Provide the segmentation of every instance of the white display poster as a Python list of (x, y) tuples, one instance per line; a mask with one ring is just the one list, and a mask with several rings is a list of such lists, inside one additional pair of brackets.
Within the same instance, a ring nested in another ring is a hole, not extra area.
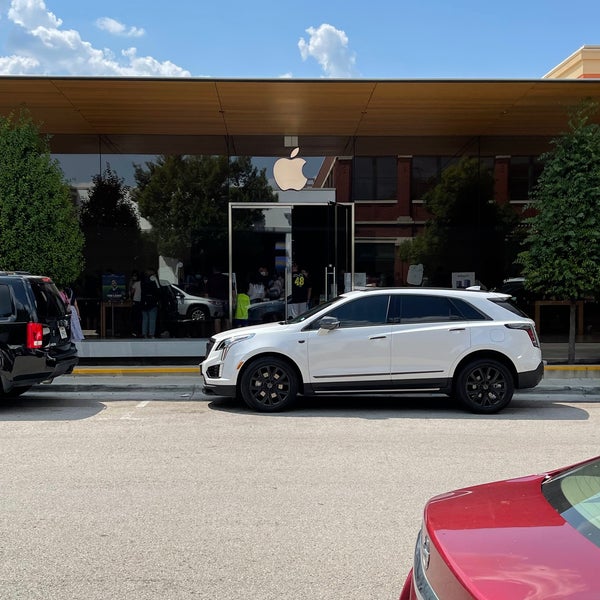
[(408, 285), (421, 286), (423, 281), (423, 272), (424, 272), (422, 264), (411, 264), (408, 271), (407, 278)]

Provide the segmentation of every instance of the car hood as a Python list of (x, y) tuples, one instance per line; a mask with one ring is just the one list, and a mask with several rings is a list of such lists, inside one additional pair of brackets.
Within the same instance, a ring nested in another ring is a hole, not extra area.
[(292, 328), (297, 328), (296, 325), (289, 324), (282, 322), (273, 322), (275, 323), (270, 323), (247, 326), (234, 329), (230, 329), (211, 336), (217, 341), (232, 337), (232, 335), (239, 336), (246, 335), (250, 333), (270, 333), (274, 331), (279, 332), (289, 331)]
[[(600, 598), (600, 578), (597, 573), (600, 563), (600, 549), (565, 521), (543, 496), (541, 489), (545, 474), (463, 489), (433, 498), (425, 507), (425, 525), (437, 555), (441, 557), (458, 579), (475, 597), (490, 600), (544, 600), (551, 599), (588, 600)], [(426, 575), (435, 589), (443, 589), (444, 581), (434, 582), (436, 570), (431, 564)]]

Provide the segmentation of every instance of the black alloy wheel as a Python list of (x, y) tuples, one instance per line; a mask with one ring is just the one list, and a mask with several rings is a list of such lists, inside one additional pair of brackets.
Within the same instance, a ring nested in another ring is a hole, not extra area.
[(291, 406), (295, 400), (298, 392), (298, 379), (294, 370), (288, 363), (275, 357), (264, 357), (252, 361), (243, 372), (240, 384), (240, 389), (243, 400), (252, 409), (262, 412), (273, 412), (285, 410)]
[(514, 384), (512, 376), (508, 368), (498, 361), (491, 359), (480, 359), (467, 364), (461, 371), (456, 379), (455, 394), (462, 404), (471, 412), (481, 414), (493, 414), (505, 408), (511, 401), (514, 391)]

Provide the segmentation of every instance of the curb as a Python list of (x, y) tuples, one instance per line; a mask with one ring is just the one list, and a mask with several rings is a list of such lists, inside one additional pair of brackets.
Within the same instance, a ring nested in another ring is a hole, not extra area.
[(72, 375), (90, 375), (94, 376), (101, 375), (170, 375), (178, 374), (187, 375), (193, 374), (200, 375), (199, 366), (179, 366), (165, 367), (153, 366), (145, 367), (133, 366), (131, 367), (77, 367), (73, 370)]
[(600, 379), (600, 365), (546, 365), (544, 371), (544, 377), (560, 379), (570, 379), (574, 378), (585, 379)]
[(577, 371), (585, 371), (587, 370), (600, 372), (600, 365), (587, 365), (580, 364), (580, 365), (575, 364), (573, 365), (564, 364), (558, 365), (554, 364), (552, 365), (546, 365), (544, 370), (555, 371), (570, 371), (568, 370)]
[[(112, 375), (175, 375), (179, 374), (186, 375), (195, 374), (199, 375), (199, 368), (196, 364), (195, 366), (97, 366), (76, 367), (73, 371), (72, 375)], [(570, 378), (600, 378), (600, 365), (547, 365), (544, 372), (551, 378), (569, 379)]]

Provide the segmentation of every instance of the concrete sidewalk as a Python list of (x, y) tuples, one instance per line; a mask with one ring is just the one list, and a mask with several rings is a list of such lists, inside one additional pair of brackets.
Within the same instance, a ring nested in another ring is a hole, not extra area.
[[(56, 379), (49, 388), (71, 390), (76, 388), (80, 390), (105, 388), (125, 388), (129, 390), (143, 388), (163, 389), (190, 388), (202, 388), (203, 382), (197, 366), (125, 366), (79, 367), (70, 375), (64, 375)], [(519, 390), (515, 393), (539, 396), (551, 394), (560, 394), (570, 396), (584, 396), (587, 401), (600, 401), (600, 365), (583, 367), (577, 369), (560, 366), (547, 367), (543, 380), (533, 389)]]
[[(581, 365), (600, 365), (600, 341), (587, 341), (576, 343), (575, 352), (575, 363)], [(560, 364), (566, 364), (568, 359), (568, 344), (565, 342), (541, 342), (542, 357), (549, 365)]]

